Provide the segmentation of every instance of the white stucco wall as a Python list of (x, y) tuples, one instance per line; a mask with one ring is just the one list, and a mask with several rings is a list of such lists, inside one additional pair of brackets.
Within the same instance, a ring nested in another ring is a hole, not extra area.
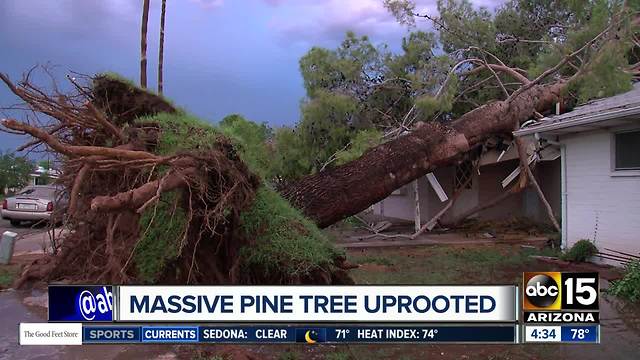
[[(518, 160), (512, 160), (508, 161), (481, 167), (481, 174), (479, 177), (479, 199), (480, 203), (485, 203), (494, 199), (504, 193), (505, 189), (501, 186), (501, 181), (509, 175), (519, 165)], [(486, 209), (479, 213), (479, 218), (483, 220), (506, 219), (512, 216), (522, 216), (522, 195), (514, 195), (506, 199), (496, 206)], [(512, 184), (519, 179), (516, 178)]]
[[(374, 213), (392, 218), (403, 219), (413, 221), (414, 217), (415, 205), (413, 183), (410, 183), (399, 189), (399, 194), (393, 194), (388, 197), (374, 206)], [(421, 220), (425, 222), (432, 218), (438, 212), (442, 209), (446, 202), (441, 202), (425, 176), (419, 179), (419, 192)], [(453, 180), (453, 167), (438, 168), (434, 173), (446, 194), (450, 196), (452, 194)]]
[(392, 218), (411, 220), (413, 221), (414, 217), (413, 195), (413, 190), (411, 184), (409, 184), (397, 190), (398, 194), (392, 194), (385, 199), (374, 205), (374, 214), (380, 215)]
[[(399, 194), (391, 195), (374, 206), (374, 214), (383, 215), (388, 217), (413, 221), (414, 219), (414, 196), (413, 183), (409, 183), (399, 190)], [(425, 222), (432, 218), (436, 214), (445, 206), (446, 202), (441, 202), (425, 176), (419, 179), (419, 192), (421, 220)], [(453, 179), (454, 167), (445, 167), (433, 171), (436, 177), (447, 195), (451, 196), (453, 192)], [(458, 202), (464, 201), (469, 206), (475, 206), (477, 203), (477, 192), (470, 189), (462, 193)], [(457, 208), (454, 206), (445, 217), (456, 215), (463, 208)], [(477, 184), (475, 177), (472, 183)]]
[(636, 254), (640, 253), (640, 176), (618, 176), (624, 173), (612, 171), (612, 133), (601, 130), (570, 135), (560, 138), (566, 145), (567, 194), (567, 238), (569, 247), (579, 239), (589, 239), (595, 241), (596, 246), (601, 249), (607, 248)]

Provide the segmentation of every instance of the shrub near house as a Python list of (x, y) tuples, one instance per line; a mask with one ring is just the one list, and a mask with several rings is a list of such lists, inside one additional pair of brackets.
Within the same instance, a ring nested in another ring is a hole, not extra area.
[(621, 297), (633, 302), (637, 302), (640, 301), (640, 262), (638, 259), (627, 264), (624, 278), (614, 282), (609, 289), (610, 294)]
[(578, 241), (566, 252), (562, 255), (562, 259), (567, 261), (578, 262), (585, 262), (591, 257), (597, 254), (598, 250), (594, 244), (594, 243), (589, 240), (583, 239)]

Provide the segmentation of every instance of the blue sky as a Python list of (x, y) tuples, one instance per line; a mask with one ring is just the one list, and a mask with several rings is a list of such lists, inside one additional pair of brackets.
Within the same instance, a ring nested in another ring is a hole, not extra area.
[[(193, 113), (213, 123), (232, 113), (239, 113), (254, 121), (265, 121), (273, 126), (292, 125), (299, 119), (299, 103), (305, 94), (298, 68), (298, 59), (314, 45), (333, 47), (337, 46), (348, 29), (370, 36), (375, 43), (386, 42), (396, 49), (406, 31), (384, 9), (380, 0), (167, 0), (165, 44), (165, 95)], [(137, 81), (139, 77), (139, 41), (141, 0), (1, 0), (0, 5), (0, 71), (17, 80), (34, 64), (56, 65), (55, 74), (62, 83), (69, 70), (87, 74), (112, 70)], [(148, 67), (149, 87), (156, 88), (157, 52), (161, 0), (151, 0), (149, 27)], [(25, 141), (19, 136), (0, 133), (0, 150), (12, 149)], [(4, 87), (0, 87), (0, 107), (14, 104), (18, 100)], [(418, 9), (435, 14), (435, 0), (419, 0)], [(473, 4), (493, 8), (498, 0), (481, 0)], [(430, 24), (423, 22), (417, 26), (427, 30)], [(0, 113), (1, 117), (22, 115), (13, 113)]]

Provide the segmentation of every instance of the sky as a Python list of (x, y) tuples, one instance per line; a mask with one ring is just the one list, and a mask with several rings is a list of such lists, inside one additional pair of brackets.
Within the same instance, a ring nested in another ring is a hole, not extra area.
[[(257, 122), (266, 122), (275, 127), (295, 124), (299, 118), (301, 101), (305, 93), (297, 62), (312, 46), (335, 48), (349, 30), (370, 37), (374, 43), (388, 43), (391, 49), (398, 49), (401, 39), (407, 32), (382, 6), (383, 0), (167, 0), (164, 65), (164, 94), (178, 105), (209, 122), (217, 122), (227, 115), (237, 113)], [(139, 80), (140, 32), (142, 0), (1, 0), (0, 5), (0, 71), (17, 81), (33, 65), (49, 65), (63, 89), (68, 85), (64, 76), (72, 71), (85, 74), (113, 71), (133, 80)], [(150, 88), (156, 89), (158, 46), (161, 0), (151, 0), (148, 36), (148, 75)], [(0, 150), (14, 149), (25, 142), (25, 138), (0, 132)], [(18, 103), (16, 97), (1, 85), (0, 90), (0, 107)], [(436, 14), (435, 0), (417, 0), (417, 7), (420, 12)], [(475, 0), (473, 5), (494, 8), (500, 0)], [(19, 118), (25, 114), (0, 112), (0, 118), (10, 116)], [(430, 24), (423, 20), (418, 22), (418, 29), (429, 30)], [(40, 79), (45, 87), (50, 86), (44, 79)]]

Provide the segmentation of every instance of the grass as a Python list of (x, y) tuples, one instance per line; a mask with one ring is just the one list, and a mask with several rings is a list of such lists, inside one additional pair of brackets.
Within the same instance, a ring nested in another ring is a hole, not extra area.
[(21, 265), (11, 264), (9, 265), (0, 265), (0, 288), (6, 288), (10, 287), (20, 273)]
[(483, 247), (469, 247), (429, 246), (431, 247), (391, 249), (370, 249), (363, 253), (356, 254), (352, 252), (349, 260), (354, 263), (365, 264), (370, 263), (391, 266), (383, 271), (373, 271), (367, 268), (355, 269), (350, 272), (358, 284), (467, 284), (471, 283), (484, 284), (489, 282), (500, 283), (509, 283), (518, 282), (522, 272), (509, 270), (524, 268), (528, 265), (534, 266), (535, 261), (529, 255), (544, 255), (553, 256), (557, 255), (556, 251), (521, 248), (507, 250), (502, 247), (489, 246)]
[(156, 152), (158, 155), (170, 155), (186, 151), (201, 150), (205, 150), (212, 147), (222, 135), (221, 132), (212, 125), (194, 116), (180, 112), (176, 113), (161, 113), (148, 117), (144, 117), (137, 120), (140, 122), (155, 122), (161, 127), (161, 134)]
[(107, 71), (107, 72), (98, 73), (93, 77), (96, 78), (103, 77), (119, 81), (129, 86), (153, 95), (158, 96), (168, 103), (175, 107), (172, 101), (163, 96), (159, 94), (151, 88), (142, 88), (132, 79), (126, 77), (118, 73), (114, 72)]
[(300, 359), (300, 357), (297, 352), (287, 351), (284, 352), (278, 356), (278, 360), (296, 360)]
[(371, 255), (367, 255), (363, 256), (353, 257), (352, 261), (359, 264), (374, 264), (379, 265), (390, 266), (394, 265), (394, 262), (390, 259), (382, 256)]
[(325, 235), (309, 220), (273, 190), (264, 185), (258, 190), (253, 206), (241, 214), (242, 228), (247, 236), (255, 235), (255, 245), (244, 249), (246, 260), (245, 265), (251, 267), (256, 266), (268, 273), (281, 272), (289, 276), (297, 276), (307, 274), (315, 269), (328, 266), (341, 252), (334, 248)]
[(142, 90), (142, 88), (139, 88), (137, 84), (131, 79), (125, 77), (120, 74), (115, 72), (107, 71), (108, 72), (99, 73), (95, 75), (96, 78), (101, 77), (112, 78), (110, 79), (118, 80), (134, 88), (138, 88)]
[[(180, 206), (176, 206), (177, 192), (164, 193), (157, 205), (147, 208), (140, 219), (140, 229), (142, 237), (134, 252), (134, 258), (138, 275), (141, 280), (146, 283), (155, 283), (168, 264), (179, 256), (181, 243), (187, 224), (187, 216), (185, 212)], [(139, 119), (139, 121), (152, 121), (158, 123), (162, 131), (156, 151), (158, 155), (167, 155), (174, 154), (179, 152), (209, 147), (213, 144), (218, 133), (213, 127), (195, 117), (181, 113), (160, 113), (153, 116)], [(157, 170), (161, 175), (167, 168), (161, 167)]]
[(350, 353), (345, 352), (334, 352), (326, 355), (325, 358), (327, 360), (350, 360), (354, 358), (349, 354)]
[(176, 193), (164, 193), (156, 206), (147, 208), (141, 217), (140, 224), (141, 231), (143, 235), (134, 253), (134, 257), (137, 271), (141, 280), (147, 283), (154, 283), (162, 273), (168, 263), (176, 259), (179, 254), (179, 246), (183, 237), (186, 226), (187, 219), (183, 209), (179, 206), (175, 206), (176, 200)]

